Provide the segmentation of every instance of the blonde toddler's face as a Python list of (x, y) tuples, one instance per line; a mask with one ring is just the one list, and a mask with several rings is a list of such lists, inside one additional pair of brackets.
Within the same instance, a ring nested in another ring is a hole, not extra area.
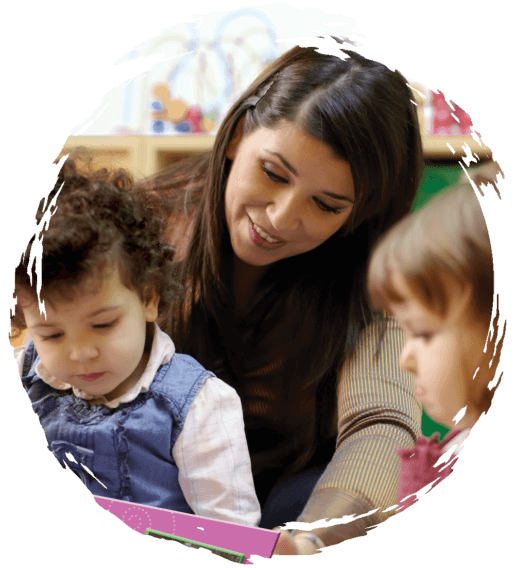
[[(408, 337), (402, 354), (401, 364), (404, 369), (415, 374), (416, 380), (416, 395), (428, 415), (437, 422), (449, 428), (465, 428), (473, 426), (480, 414), (479, 408), (486, 386), (473, 378), (476, 370), (483, 360), (483, 350), (488, 330), (480, 323), (472, 321), (467, 311), (468, 295), (459, 286), (451, 284), (451, 303), (446, 317), (441, 317), (426, 307), (411, 294), (403, 281), (398, 277), (398, 284), (405, 301), (390, 305), (391, 313), (399, 322)], [(463, 407), (467, 407), (466, 413), (457, 424), (453, 420)]]

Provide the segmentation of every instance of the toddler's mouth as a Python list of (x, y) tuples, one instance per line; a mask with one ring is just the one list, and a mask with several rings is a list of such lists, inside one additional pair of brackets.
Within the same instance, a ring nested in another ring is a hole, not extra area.
[(92, 374), (87, 374), (81, 375), (81, 379), (87, 381), (94, 381), (100, 378), (105, 373), (96, 373)]

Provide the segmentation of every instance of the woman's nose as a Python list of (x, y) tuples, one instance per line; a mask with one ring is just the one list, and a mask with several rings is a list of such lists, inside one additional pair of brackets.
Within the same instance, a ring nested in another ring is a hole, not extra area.
[(99, 353), (97, 348), (91, 344), (86, 343), (82, 344), (76, 344), (71, 347), (69, 356), (72, 361), (79, 362), (84, 362), (88, 361), (97, 357)]
[(280, 231), (290, 231), (295, 230), (299, 227), (301, 220), (301, 205), (299, 199), (291, 189), (287, 189), (275, 195), (273, 201), (267, 206), (267, 213), (270, 221), (275, 230)]

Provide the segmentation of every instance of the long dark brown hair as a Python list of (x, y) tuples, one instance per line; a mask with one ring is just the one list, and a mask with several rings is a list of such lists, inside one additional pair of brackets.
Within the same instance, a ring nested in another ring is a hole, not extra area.
[[(284, 412), (294, 412), (301, 399), (318, 394), (318, 417), (327, 420), (326, 405), (334, 409), (335, 376), (357, 342), (359, 333), (374, 317), (366, 293), (366, 269), (370, 250), (380, 235), (409, 211), (418, 187), (423, 162), (421, 141), (415, 103), (407, 81), (400, 73), (351, 51), (342, 49), (342, 57), (320, 54), (315, 48), (296, 47), (271, 64), (236, 101), (218, 130), (212, 151), (192, 165), (161, 173), (147, 182), (161, 193), (170, 213), (171, 224), (179, 222), (182, 216), (192, 220), (187, 229), (188, 245), (181, 262), (182, 279), (188, 286), (172, 309), (167, 327), (179, 350), (191, 354), (209, 368), (213, 358), (221, 354), (232, 371), (232, 381), (236, 389), (241, 378), (237, 355), (243, 352), (243, 333), (252, 327), (254, 340), (247, 345), (256, 345), (275, 325), (285, 327), (282, 337), (286, 359), (284, 371), (291, 381), (290, 399), (285, 401)], [(231, 164), (227, 157), (228, 148), (241, 119), (245, 136), (260, 128), (272, 129), (284, 120), (293, 122), (307, 133), (328, 145), (338, 157), (349, 162), (353, 177), (356, 201), (350, 218), (344, 227), (316, 249), (278, 262), (269, 267), (261, 283), (262, 298), (242, 322), (237, 320), (231, 281), (233, 255), (224, 214), (224, 192)]]

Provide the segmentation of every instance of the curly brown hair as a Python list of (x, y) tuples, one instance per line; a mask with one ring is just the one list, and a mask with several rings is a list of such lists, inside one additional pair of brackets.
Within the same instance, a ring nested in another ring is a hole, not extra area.
[[(109, 171), (105, 169), (89, 172), (80, 170), (74, 158), (68, 158), (60, 170), (56, 184), (46, 199), (41, 200), (36, 216), (38, 227), (15, 271), (15, 298), (22, 291), (37, 300), (40, 285), (40, 298), (56, 297), (65, 301), (72, 300), (84, 282), (92, 277), (101, 279), (105, 270), (114, 264), (119, 270), (121, 280), (126, 287), (137, 292), (144, 302), (153, 291), (159, 295), (159, 315), (166, 313), (179, 286), (175, 278), (173, 261), (174, 249), (166, 243), (164, 236), (165, 219), (160, 198), (150, 190), (135, 190), (131, 175), (124, 170)], [(18, 303), (10, 319), (14, 337), (26, 328), (23, 312)], [(38, 239), (42, 243), (41, 268), (39, 272), (34, 260), (39, 246)]]

